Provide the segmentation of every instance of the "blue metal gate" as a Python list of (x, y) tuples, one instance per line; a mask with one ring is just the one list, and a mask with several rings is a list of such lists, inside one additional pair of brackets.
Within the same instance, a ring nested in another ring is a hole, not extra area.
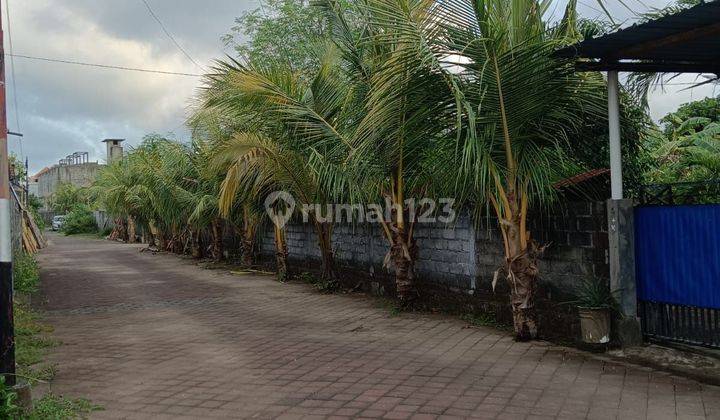
[(720, 348), (720, 205), (708, 205), (681, 205), (636, 207), (635, 212), (635, 234), (638, 298), (639, 310), (644, 334), (649, 338), (664, 339)]

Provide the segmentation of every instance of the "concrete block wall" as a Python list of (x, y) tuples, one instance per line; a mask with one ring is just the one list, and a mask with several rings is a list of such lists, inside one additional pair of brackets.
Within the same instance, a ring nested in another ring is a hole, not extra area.
[(94, 210), (93, 213), (97, 227), (100, 232), (104, 231), (106, 229), (112, 229), (114, 226), (114, 220), (105, 211), (101, 210)]
[(421, 279), (433, 282), (456, 291), (470, 290), (474, 289), (478, 272), (475, 254), (475, 229), (469, 214), (461, 214), (453, 224), (435, 224), (417, 225), (415, 233), (418, 246), (418, 261), (416, 265), (416, 272)]
[(609, 279), (608, 254), (608, 240), (606, 206), (604, 202), (574, 202), (562, 204), (535, 217), (530, 226), (540, 244), (549, 244), (544, 256), (540, 261), (540, 270), (543, 280), (554, 286), (567, 290), (580, 281), (591, 277)]
[[(528, 225), (532, 238), (540, 244), (548, 246), (539, 262), (541, 281), (545, 284), (571, 294), (573, 289), (580, 281), (591, 277), (609, 279), (607, 220), (604, 202), (571, 202), (559, 204), (551, 208), (536, 211), (529, 217)], [(476, 236), (476, 241), (478, 264), (478, 288), (489, 289), (494, 271), (497, 269), (503, 258), (500, 236), (495, 219), (485, 219)]]
[[(494, 273), (503, 261), (503, 247), (496, 220), (488, 217), (474, 223), (469, 213), (464, 213), (452, 224), (417, 224), (415, 230), (418, 247), (416, 272), (419, 279), (453, 292), (471, 294), (477, 291), (490, 291)], [(540, 263), (541, 280), (546, 285), (569, 292), (581, 280), (591, 277), (608, 278), (607, 252), (608, 242), (605, 204), (601, 202), (570, 202), (534, 212), (528, 221), (532, 237), (541, 244), (549, 244)], [(336, 262), (339, 266), (370, 277), (392, 275), (392, 270), (381, 267), (389, 247), (378, 225), (361, 225), (337, 224), (332, 232)], [(320, 261), (320, 254), (313, 225), (291, 222), (286, 228), (290, 266), (299, 270), (317, 268)], [(259, 233), (259, 254), (270, 261), (274, 254), (272, 226), (265, 226)]]

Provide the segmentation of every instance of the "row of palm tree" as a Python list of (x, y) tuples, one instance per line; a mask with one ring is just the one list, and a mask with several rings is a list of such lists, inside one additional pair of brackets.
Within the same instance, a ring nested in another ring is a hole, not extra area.
[(190, 251), (198, 259), (206, 254), (201, 244), (203, 231), (211, 229), (212, 246), (209, 255), (218, 261), (222, 256), (222, 238), (219, 231), (221, 223), (217, 198), (222, 175), (213, 171), (205, 164), (211, 157), (211, 146), (207, 140), (194, 140), (189, 144), (184, 144), (154, 135), (146, 137), (142, 144), (120, 161), (115, 162), (101, 171), (91, 190), (97, 198), (100, 206), (116, 217), (117, 236), (125, 238), (130, 242), (136, 242), (138, 225), (148, 234), (150, 243), (158, 248), (180, 252)]
[[(397, 297), (407, 303), (417, 296), (415, 271), (419, 247), (414, 233), (418, 221), (409, 197), (451, 197), (478, 216), (490, 214), (497, 220), (505, 255), (493, 283), (502, 277), (508, 282), (517, 338), (530, 339), (538, 335), (533, 298), (539, 275), (537, 260), (543, 248), (535, 242), (528, 228), (529, 209), (554, 199), (552, 185), (566, 168), (580, 165), (568, 151), (577, 148), (587, 121), (602, 121), (605, 117), (604, 81), (598, 73), (575, 73), (572, 61), (552, 57), (552, 51), (581, 39), (574, 0), (570, 1), (562, 19), (551, 23), (548, 0), (458, 0), (450, 2), (430, 0), (318, 0), (312, 5), (322, 10), (329, 36), (313, 43), (315, 66), (292, 66), (285, 60), (222, 59), (206, 77), (190, 124), (193, 140), (187, 144), (151, 136), (121, 161), (107, 167), (96, 183), (106, 209), (131, 231), (140, 222), (151, 234), (153, 243), (165, 249), (222, 258), (222, 226), (234, 227), (242, 238), (243, 264), (252, 265), (255, 236), (265, 216), (263, 205), (273, 191), (288, 191), (299, 203), (391, 203), (391, 218), (379, 221), (388, 249), (384, 264), (394, 272)], [(338, 279), (332, 244), (333, 223), (311, 210), (308, 216), (315, 229), (322, 258), (322, 276), (331, 282)], [(286, 279), (288, 251), (285, 228), (277, 223), (273, 224), (278, 278)], [(210, 244), (201, 244), (204, 232), (209, 232)]]

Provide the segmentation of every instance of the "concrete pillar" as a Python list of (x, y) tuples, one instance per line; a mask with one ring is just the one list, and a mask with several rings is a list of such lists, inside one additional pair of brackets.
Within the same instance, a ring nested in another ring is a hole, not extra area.
[(643, 344), (640, 324), (637, 314), (637, 302), (634, 242), (634, 222), (633, 201), (626, 199), (621, 200), (611, 199), (607, 201), (609, 250), (610, 287), (617, 298), (622, 319), (618, 323), (618, 334), (623, 346), (631, 346)]
[(622, 172), (621, 149), (621, 140), (619, 101), (619, 83), (617, 71), (610, 71), (608, 74), (608, 113), (609, 135), (609, 144), (611, 179), (611, 199), (619, 200), (623, 198)]

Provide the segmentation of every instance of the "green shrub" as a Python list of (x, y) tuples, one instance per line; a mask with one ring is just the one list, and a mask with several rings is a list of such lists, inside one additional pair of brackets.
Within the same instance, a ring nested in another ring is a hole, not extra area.
[(19, 417), (21, 413), (20, 407), (16, 405), (17, 396), (8, 385), (5, 384), (5, 378), (0, 376), (0, 419), (15, 419)]
[(73, 207), (73, 208), (66, 216), (63, 224), (61, 230), (65, 235), (68, 235), (84, 233), (93, 233), (97, 231), (97, 227), (95, 219), (92, 212), (88, 206), (80, 204)]
[(43, 218), (39, 213), (38, 209), (30, 206), (29, 210), (30, 214), (34, 221), (40, 231), (44, 231), (46, 226)]
[(43, 204), (39, 198), (32, 194), (30, 194), (28, 198), (28, 208), (31, 215), (36, 224), (42, 232), (46, 227), (44, 219), (40, 216), (39, 211)]
[(620, 291), (612, 291), (609, 285), (605, 280), (601, 279), (588, 278), (583, 280), (575, 286), (574, 292), (576, 299), (563, 304), (571, 304), (583, 308), (605, 308), (618, 311), (618, 305), (615, 294)]
[(33, 401), (33, 409), (26, 413), (22, 408), (17, 405), (17, 394), (12, 390), (10, 386), (6, 385), (4, 377), (0, 377), (0, 419), (34, 420), (65, 419), (85, 419), (89, 413), (101, 409), (101, 407), (94, 405), (87, 400), (83, 399), (69, 399), (49, 393), (37, 400)]
[(101, 408), (84, 399), (69, 399), (52, 394), (48, 394), (38, 400), (34, 400), (33, 409), (25, 418), (28, 420), (67, 419), (82, 419), (87, 418), (89, 413), (93, 411), (100, 410)]
[(39, 267), (33, 255), (23, 252), (18, 252), (15, 256), (13, 262), (13, 278), (15, 291), (28, 294), (37, 291), (39, 280)]

